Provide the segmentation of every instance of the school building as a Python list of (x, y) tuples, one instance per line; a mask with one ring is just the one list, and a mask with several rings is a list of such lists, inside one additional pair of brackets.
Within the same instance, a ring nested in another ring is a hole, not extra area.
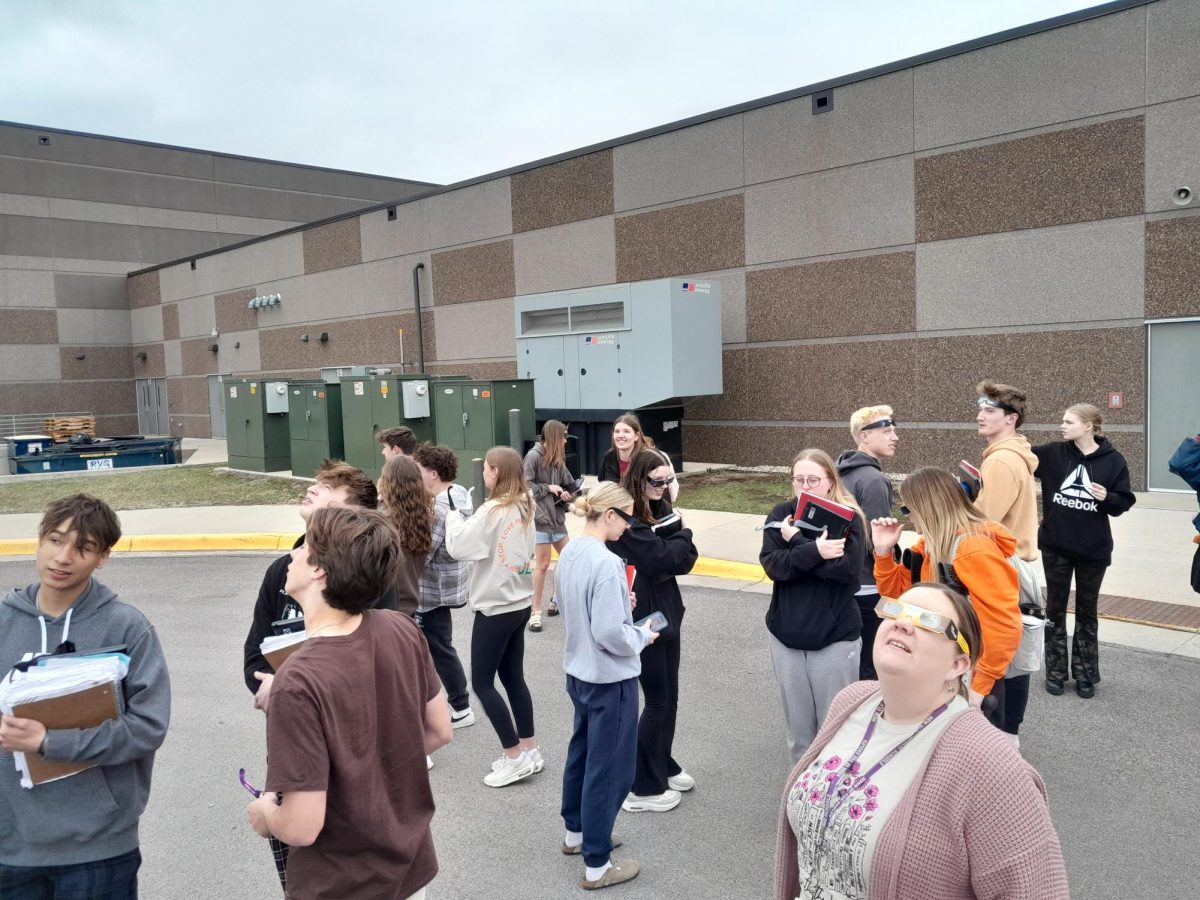
[(140, 401), (159, 397), (173, 433), (204, 438), (220, 431), (220, 379), (230, 375), (312, 376), (323, 367), (368, 364), (415, 370), (418, 308), (426, 371), (502, 378), (522, 375), (515, 349), (514, 298), (539, 293), (684, 275), (721, 283), (724, 393), (685, 401), (684, 446), (687, 459), (744, 464), (785, 464), (800, 447), (846, 448), (849, 412), (869, 402), (890, 402), (904, 428), (893, 470), (978, 458), (973, 385), (984, 377), (1023, 386), (1032, 398), (1026, 431), (1033, 442), (1054, 439), (1062, 409), (1081, 400), (1106, 408), (1107, 431), (1128, 459), (1136, 488), (1183, 488), (1166, 470), (1166, 458), (1184, 435), (1200, 428), (1200, 6), (1195, 0), (1123, 0), (444, 187), (9, 125), (0, 130), (0, 414), (94, 410), (109, 433), (134, 430)]

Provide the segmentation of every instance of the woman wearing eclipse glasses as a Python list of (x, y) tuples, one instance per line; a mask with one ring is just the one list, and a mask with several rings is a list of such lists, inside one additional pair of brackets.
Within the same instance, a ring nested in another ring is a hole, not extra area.
[(981, 651), (980, 623), (968, 599), (942, 584), (918, 583), (897, 599), (882, 596), (876, 609), (881, 621), (873, 651), (879, 682), (858, 682), (843, 690), (834, 701), (822, 729), (789, 778), (779, 815), (775, 900), (839, 897), (854, 900), (918, 896), (926, 900), (997, 897), (1012, 899), (1069, 897), (1065, 868), (1041, 778), (999, 731), (993, 728), (968, 702), (965, 682)]
[(621, 484), (634, 500), (629, 528), (616, 540), (608, 542), (608, 548), (637, 571), (632, 590), (637, 598), (636, 617), (640, 619), (661, 611), (667, 622), (656, 640), (642, 651), (640, 681), (645, 703), (638, 725), (636, 777), (623, 807), (628, 812), (666, 812), (680, 804), (682, 793), (692, 789), (696, 781), (673, 759), (672, 750), (679, 701), (680, 633), (685, 609), (676, 577), (691, 571), (698, 557), (692, 534), (672, 508), (668, 492), (677, 479), (665, 457), (658, 450), (644, 450), (632, 458)]

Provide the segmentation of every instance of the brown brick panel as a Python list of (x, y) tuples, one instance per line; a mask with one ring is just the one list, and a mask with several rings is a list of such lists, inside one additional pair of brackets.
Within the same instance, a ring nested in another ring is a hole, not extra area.
[(163, 304), (162, 310), (163, 334), (164, 340), (176, 340), (180, 338), (179, 325), (178, 303)]
[(725, 349), (722, 353), (723, 377), (723, 389), (720, 394), (701, 398), (688, 408), (687, 417), (698, 419), (720, 419), (729, 420), (770, 418), (763, 415), (755, 402), (756, 386), (749, 377), (749, 356), (753, 351), (746, 349)]
[[(261, 330), (259, 334), (261, 367), (264, 371), (275, 370), (317, 369), (334, 365), (398, 363), (400, 356), (400, 340), (399, 329), (404, 328), (404, 362), (414, 368), (418, 360), (414, 312), (376, 317)], [(435, 359), (435, 335), (432, 311), (423, 311), (422, 316), (426, 361)], [(328, 333), (329, 341), (323, 345), (318, 339), (322, 332)], [(307, 343), (301, 340), (303, 334), (310, 335)]]
[(170, 425), (172, 435), (189, 438), (211, 438), (211, 418), (209, 413), (192, 415), (178, 415), (172, 414)]
[(149, 272), (129, 277), (127, 284), (129, 303), (130, 309), (141, 308), (161, 304), (161, 298), (159, 270), (155, 269)]
[[(134, 377), (141, 378), (166, 377), (164, 346), (160, 343), (137, 345), (127, 351), (131, 358)], [(146, 360), (139, 359), (138, 353), (146, 353)]]
[(216, 374), (219, 370), (218, 354), (209, 350), (211, 346), (218, 343), (217, 338), (205, 337), (180, 341), (181, 359), (181, 366), (183, 375)]
[(302, 231), (304, 270), (306, 274), (362, 263), (361, 233), (359, 217), (354, 216), (349, 218)]
[(433, 294), (437, 305), (512, 297), (516, 295), (513, 243), (510, 239), (436, 253), (432, 255)]
[(121, 381), (85, 381), (63, 382), (60, 395), (60, 408), (90, 412), (98, 417), (109, 415), (136, 415), (136, 392), (134, 380), (130, 379)]
[(0, 317), (0, 341), (6, 344), (51, 344), (58, 342), (57, 313), (53, 309), (14, 309), (4, 309)]
[(922, 242), (1141, 214), (1144, 202), (1145, 135), (1142, 115), (915, 159), (916, 240)]
[(173, 421), (175, 416), (210, 414), (207, 377), (173, 377), (167, 379), (167, 390), (169, 411)]
[(746, 271), (747, 341), (762, 341), (905, 332), (916, 330), (916, 308), (915, 253), (911, 251), (825, 261), (796, 266)]
[(111, 437), (115, 436), (134, 435), (139, 433), (137, 414), (126, 415), (116, 415), (97, 417), (97, 432), (99, 436)]
[(134, 377), (133, 355), (128, 346), (107, 347), (103, 346), (82, 346), (76, 347), (62, 346), (60, 350), (60, 361), (61, 379), (66, 380), (82, 380), (95, 379), (102, 380), (125, 379)]
[(1150, 318), (1168, 318), (1200, 315), (1200, 216), (1147, 222), (1145, 234), (1145, 317)]
[(910, 395), (912, 412), (900, 415), (919, 421), (973, 421), (976, 415), (974, 386), (984, 378), (1015, 385), (1029, 394), (1029, 422), (1056, 423), (1067, 406), (1079, 402), (1090, 402), (1105, 410), (1108, 390), (1125, 391), (1125, 409), (1105, 411), (1105, 420), (1110, 424), (1142, 424), (1144, 417), (1145, 346), (1143, 328), (1128, 328), (1032, 332), (944, 337), (920, 340), (916, 357), (918, 391)]
[[(246, 305), (258, 294), (254, 288), (216, 295), (214, 301), (216, 326), (221, 333), (256, 329), (258, 325), (257, 312)], [(164, 337), (165, 335), (165, 316), (164, 318)]]
[(514, 234), (612, 214), (614, 209), (612, 150), (608, 149), (525, 172), (514, 174), (511, 178), (511, 203)]
[(618, 218), (615, 223), (617, 282), (625, 282), (733, 268), (745, 265), (745, 219), (743, 194), (734, 195)]

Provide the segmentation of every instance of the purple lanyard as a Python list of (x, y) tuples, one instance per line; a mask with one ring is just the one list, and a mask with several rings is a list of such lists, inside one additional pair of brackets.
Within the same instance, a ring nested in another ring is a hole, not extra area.
[[(949, 703), (944, 704), (933, 711), (924, 719), (915, 731), (885, 755), (864, 774), (855, 779), (849, 786), (845, 795), (830, 805), (843, 778), (858, 761), (867, 747), (875, 731), (878, 722), (884, 711), (885, 705), (881, 700), (873, 714), (869, 724), (859, 745), (845, 765), (837, 771), (835, 779), (831, 781), (823, 799), (824, 819), (825, 831), (829, 828), (832, 819), (839, 809), (848, 802), (853, 792), (867, 784), (874, 775), (893, 759), (925, 728), (948, 709)], [(822, 845), (824, 840), (824, 829), (822, 835)]]

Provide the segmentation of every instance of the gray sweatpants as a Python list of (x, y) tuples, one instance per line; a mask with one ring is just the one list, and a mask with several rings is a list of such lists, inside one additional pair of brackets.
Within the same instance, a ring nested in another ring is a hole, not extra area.
[(773, 666), (780, 689), (785, 718), (789, 734), (789, 749), (793, 765), (798, 762), (815, 737), (833, 699), (840, 690), (857, 680), (862, 640), (836, 642), (818, 651), (805, 651), (788, 648), (770, 634), (770, 642)]

